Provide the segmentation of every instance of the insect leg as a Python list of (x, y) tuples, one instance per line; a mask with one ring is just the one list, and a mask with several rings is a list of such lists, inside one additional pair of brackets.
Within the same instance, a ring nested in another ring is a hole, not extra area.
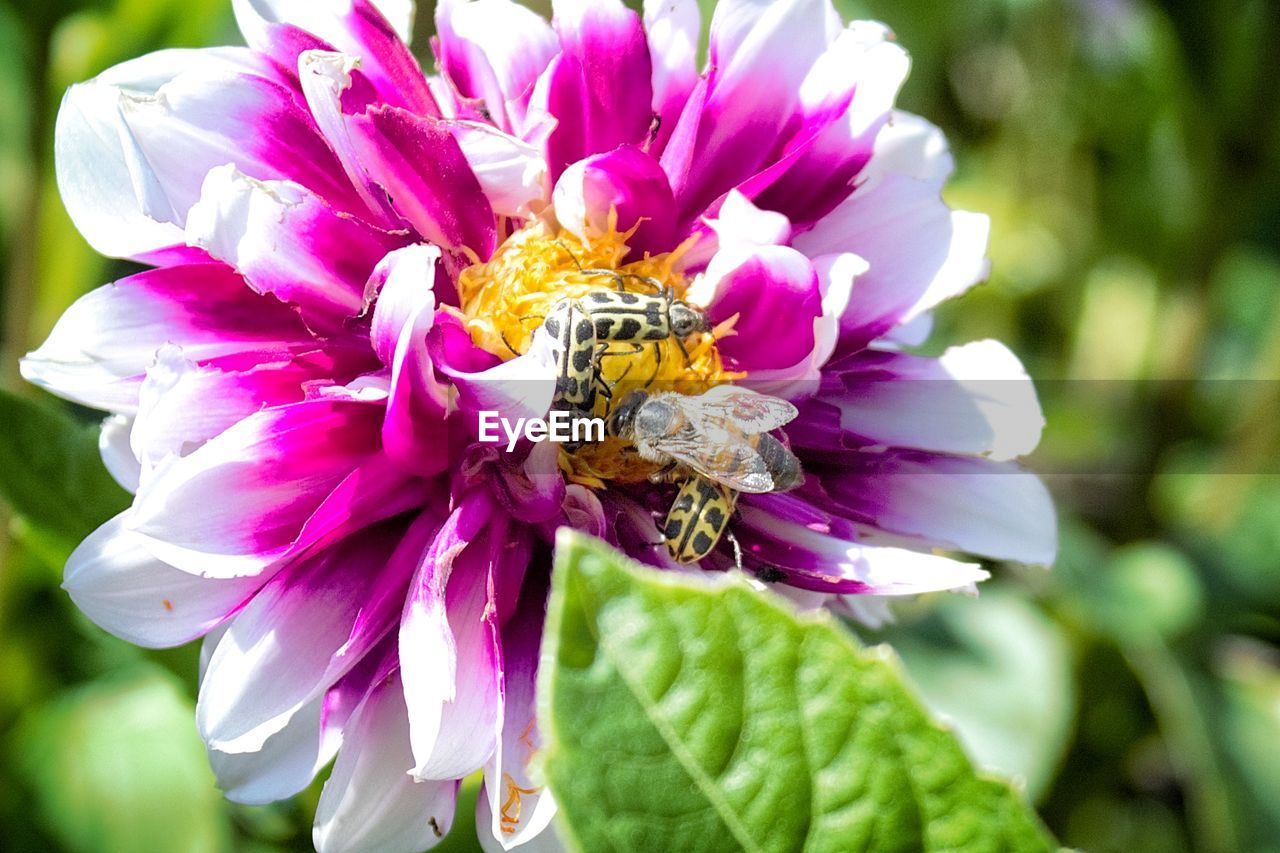
[(735, 565), (738, 571), (743, 571), (743, 562), (741, 545), (732, 531), (726, 529), (724, 535), (729, 540), (734, 552)]

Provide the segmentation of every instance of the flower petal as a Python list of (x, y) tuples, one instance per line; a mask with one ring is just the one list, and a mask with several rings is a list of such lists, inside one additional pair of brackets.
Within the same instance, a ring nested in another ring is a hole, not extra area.
[(540, 148), (485, 124), (468, 121), (449, 121), (446, 126), (454, 136), (496, 214), (502, 216), (529, 218), (534, 210), (547, 196), (547, 164)]
[(457, 779), (483, 766), (494, 750), (496, 728), (502, 718), (501, 679), (502, 664), (493, 601), (494, 552), (503, 549), (502, 524), (494, 531), (493, 504), (482, 492), (463, 500), (439, 532), (415, 575), (401, 622), (399, 642), (414, 759), (413, 774), (418, 779)]
[(274, 299), (254, 294), (239, 275), (222, 264), (204, 263), (149, 270), (99, 288), (77, 300), (58, 321), (45, 343), (21, 362), (22, 376), (60, 396), (88, 406), (120, 412), (135, 411), (142, 379), (158, 350), (169, 342), (182, 348), (185, 357), (198, 362), (251, 353), (251, 360), (277, 360), (301, 349), (315, 349), (316, 343), (294, 312)]
[(645, 26), (653, 72), (653, 111), (659, 122), (658, 131), (648, 150), (660, 154), (674, 129), (675, 125), (697, 82), (698, 77), (697, 58), (701, 27), (700, 11), (696, 0), (645, 0), (643, 5)]
[(551, 64), (541, 90), (542, 109), (559, 121), (547, 141), (547, 159), (554, 181), (568, 165), (589, 156), (610, 151), (625, 143), (639, 144), (647, 139), (652, 121), (652, 73), (648, 46), (640, 17), (617, 0), (553, 0), (554, 24), (563, 51)]
[(513, 618), (502, 627), (504, 711), (493, 756), (485, 767), (482, 797), (488, 803), (491, 819), (489, 826), (478, 826), (482, 839), (488, 831), (505, 851), (518, 846), (546, 831), (556, 810), (552, 795), (531, 773), (530, 765), (541, 744), (536, 724), (535, 684), (546, 601), (546, 580), (535, 580), (526, 584)]
[(176, 647), (201, 636), (237, 610), (270, 576), (223, 579), (202, 578), (169, 566), (151, 555), (140, 538), (125, 528), (123, 513), (109, 520), (84, 540), (69, 557), (62, 584), (79, 609), (104, 630), (135, 644), (151, 648)]
[(364, 403), (318, 399), (266, 410), (246, 418), (185, 457), (171, 458), (152, 475), (136, 498), (128, 520), (129, 527), (147, 538), (147, 547), (160, 558), (190, 572), (221, 578), (257, 574), (288, 553), (308, 519), (346, 476), (377, 453), (381, 407)]
[(692, 221), (716, 199), (761, 169), (777, 154), (798, 109), (800, 86), (816, 61), (841, 31), (841, 22), (829, 0), (723, 0), (717, 4), (710, 28), (709, 71), (704, 104), (691, 97), (679, 122), (688, 127), (674, 131), (681, 145), (669, 144), (662, 159), (678, 203), (681, 221)]
[(1055, 514), (1049, 493), (1039, 478), (1015, 464), (984, 459), (898, 452), (848, 454), (839, 470), (818, 474), (833, 502), (833, 510), (859, 523), (926, 544), (1001, 559), (1039, 565), (1051, 565), (1058, 547)]
[(209, 748), (229, 753), (256, 752), (302, 708), (323, 696), (324, 692), (361, 660), (394, 625), (423, 542), (405, 529), (403, 522), (388, 522), (353, 535), (336, 545), (295, 562), (277, 573), (236, 617), (211, 657), (201, 685), (197, 709), (197, 724)]
[(374, 685), (348, 722), (344, 736), (344, 745), (323, 788), (316, 811), (313, 841), (318, 853), (360, 853), (377, 850), (381, 853), (416, 853), (434, 846), (452, 827), (458, 787), (458, 781), (417, 782), (407, 772), (414, 762), (409, 743), (409, 722), (399, 678), (394, 674)]
[(115, 66), (92, 80), (70, 87), (62, 101), (55, 128), (55, 166), (61, 199), (78, 230), (97, 252), (111, 257), (138, 258), (183, 242), (179, 221), (164, 200), (155, 175), (120, 111), (121, 92), (148, 97), (173, 78), (192, 69), (219, 69), (227, 73), (265, 71), (260, 61), (249, 51), (240, 47), (203, 50), (163, 50)]
[(842, 324), (841, 352), (853, 352), (898, 325), (906, 323), (950, 297), (958, 295), (986, 276), (989, 267), (985, 255), (989, 224), (986, 216), (950, 210), (939, 196), (947, 171), (932, 171), (924, 178), (879, 170), (875, 156), (867, 167), (870, 176), (854, 193), (808, 231), (794, 238), (794, 247), (810, 256), (849, 251), (868, 260), (870, 270), (859, 278)]
[(256, 292), (273, 295), (282, 301), (297, 306), (310, 327), (325, 334), (341, 330), (344, 322), (362, 311), (365, 285), (375, 266), (387, 253), (408, 243), (406, 238), (375, 229), (348, 215), (339, 214), (314, 194), (299, 185), (284, 181), (256, 181), (229, 165), (212, 169), (205, 179), (199, 200), (188, 213), (186, 228), (187, 241), (239, 270)]
[(398, 27), (392, 25), (372, 0), (343, 0), (339, 2), (315, 2), (311, 0), (233, 0), (233, 8), (240, 28), (250, 46), (291, 70), (297, 68), (300, 43), (287, 32), (300, 27), (342, 52), (359, 58), (363, 72), (373, 85), (382, 102), (405, 108), (422, 115), (439, 115), (420, 67), (408, 48), (405, 27), (407, 16), (402, 7), (396, 15)]
[(559, 49), (558, 38), (544, 19), (523, 5), (505, 0), (441, 0), (436, 7), (437, 42), (435, 46), (438, 65), (463, 98), (482, 102), (496, 127), (525, 138), (527, 108), (535, 83)]
[(945, 590), (966, 589), (990, 576), (976, 564), (962, 563), (943, 557), (895, 547), (884, 547), (851, 541), (839, 535), (779, 517), (772, 509), (777, 500), (789, 496), (745, 496), (739, 507), (740, 524), (735, 530), (747, 557), (775, 568), (784, 574), (786, 583), (804, 589), (837, 593), (865, 593), (881, 595), (903, 595)]
[[(818, 401), (803, 408), (792, 437), (797, 443), (823, 447), (881, 445), (954, 453), (983, 454), (1002, 461), (1031, 453), (1038, 443), (1045, 421), (1029, 376), (1012, 352), (996, 341), (988, 340), (948, 349), (937, 359), (887, 352), (862, 352), (830, 369)], [(814, 440), (805, 436), (804, 413), (831, 406), (838, 410), (841, 436), (828, 432)]]
[(219, 787), (229, 801), (251, 805), (262, 805), (286, 799), (299, 793), (309, 785), (321, 768), (333, 758), (336, 744), (322, 745), (321, 730), (322, 699), (314, 699), (298, 710), (283, 729), (267, 738), (261, 749), (254, 752), (227, 753), (212, 749), (208, 750), (208, 757)]
[(372, 322), (372, 334), (375, 348), (391, 368), (391, 385), (382, 432), (383, 446), (387, 454), (420, 476), (430, 476), (447, 469), (449, 440), (446, 427), (449, 391), (437, 378), (427, 347), (427, 336), (434, 322), (436, 297), (428, 285), (435, 280), (437, 262), (441, 256), (438, 247), (418, 244), (389, 254), (375, 272), (373, 281), (382, 280)]
[(612, 224), (618, 232), (636, 231), (627, 241), (633, 257), (643, 257), (645, 253), (656, 254), (674, 249), (675, 222), (671, 217), (674, 201), (666, 176), (657, 162), (634, 145), (624, 145), (612, 151), (589, 157), (571, 165), (563, 172), (554, 190), (555, 211), (562, 227), (585, 241), (607, 234)]
[(292, 180), (311, 190), (342, 211), (361, 211), (364, 207), (333, 152), (321, 136), (311, 116), (285, 86), (259, 76), (200, 70), (184, 72), (150, 95), (120, 94), (120, 110), (159, 191), (156, 203), (166, 205), (166, 219), (184, 226), (186, 213), (199, 197), (204, 177), (210, 169), (230, 163), (247, 175), (260, 180)]
[(141, 475), (141, 464), (130, 445), (130, 435), (134, 423), (133, 418), (123, 415), (112, 415), (103, 420), (99, 441), (99, 451), (106, 468), (116, 482), (131, 493), (137, 491)]
[[(716, 282), (715, 296), (707, 307), (708, 320), (719, 324), (737, 315), (734, 335), (720, 339), (718, 349), (736, 369), (754, 370), (783, 368), (797, 363), (813, 353), (815, 345), (815, 321), (822, 316), (822, 295), (817, 272), (808, 258), (793, 249), (783, 246), (751, 246), (720, 250), (708, 268), (707, 278)], [(787, 335), (777, 334), (778, 329), (787, 329)], [(769, 346), (761, 346), (761, 341), (770, 341)]]
[(482, 259), (490, 256), (497, 242), (493, 211), (457, 142), (442, 123), (420, 117), (394, 107), (379, 107), (349, 120), (353, 143), (370, 177), (387, 191), (398, 213), (426, 239), (446, 249), (468, 248)]

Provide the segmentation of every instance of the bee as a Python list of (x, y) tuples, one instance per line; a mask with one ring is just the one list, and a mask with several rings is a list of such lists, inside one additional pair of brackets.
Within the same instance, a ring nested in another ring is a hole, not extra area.
[(633, 391), (611, 411), (605, 428), (610, 434), (631, 441), (640, 457), (665, 466), (653, 475), (654, 480), (683, 479), (666, 519), (663, 534), (672, 557), (680, 562), (693, 562), (707, 556), (725, 532), (739, 492), (758, 493), (790, 490), (804, 480), (798, 458), (768, 431), (784, 426), (798, 414), (790, 403), (737, 387), (719, 386), (695, 397), (671, 392), (650, 395), (644, 391)]

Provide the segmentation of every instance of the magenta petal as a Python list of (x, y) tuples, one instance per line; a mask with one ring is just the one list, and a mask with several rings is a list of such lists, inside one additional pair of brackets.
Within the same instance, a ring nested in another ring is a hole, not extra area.
[(436, 536), (413, 579), (401, 623), (399, 640), (414, 759), (414, 775), (420, 779), (443, 779), (463, 777), (483, 765), (493, 750), (497, 721), (501, 719), (501, 658), (493, 600), (493, 561), (505, 546), (501, 528), (481, 534), (492, 522), (495, 507), (484, 492), (474, 492), (463, 499)]
[(468, 248), (482, 259), (489, 257), (496, 245), (496, 231), (492, 209), (458, 144), (448, 129), (436, 121), (420, 117), (394, 107), (381, 107), (350, 119), (353, 142), (370, 177), (387, 191), (395, 208), (424, 238), (446, 249)]
[(225, 577), (257, 574), (286, 554), (315, 510), (344, 478), (378, 451), (381, 408), (373, 405), (320, 399), (266, 410), (244, 419), (188, 456), (168, 460), (144, 485), (135, 501), (127, 524), (147, 539), (147, 547), (158, 557), (188, 572)]
[(482, 102), (496, 126), (505, 131), (522, 135), (529, 101), (535, 82), (559, 50), (557, 38), (545, 20), (525, 6), (505, 0), (442, 0), (436, 7), (437, 38), (434, 46), (439, 67), (463, 98)]
[(969, 552), (992, 558), (1044, 565), (1052, 564), (1057, 548), (1056, 521), (1051, 498), (1039, 478), (1014, 463), (977, 458), (899, 452), (846, 454), (844, 466), (820, 476), (839, 513), (860, 523), (930, 545)]
[(150, 270), (99, 288), (77, 300), (61, 317), (46, 341), (22, 361), (23, 377), (60, 395), (95, 408), (129, 412), (137, 408), (139, 387), (158, 350), (169, 343), (181, 347), (185, 359), (200, 362), (252, 352), (254, 361), (276, 361), (317, 345), (294, 311), (274, 299), (254, 294), (240, 276), (223, 264), (209, 263)]
[[(708, 317), (716, 324), (739, 314), (734, 335), (721, 339), (718, 344), (721, 354), (731, 359), (736, 369), (778, 369), (796, 364), (814, 352), (814, 322), (822, 316), (822, 299), (817, 272), (805, 256), (788, 247), (762, 246), (739, 252), (739, 262), (721, 276), (717, 287), (715, 300), (708, 307)], [(787, 329), (786, 335), (777, 334), (779, 329)], [(759, 346), (767, 339), (769, 346)]]
[(636, 258), (673, 249), (676, 222), (672, 219), (674, 201), (665, 173), (656, 161), (634, 145), (624, 145), (612, 151), (592, 156), (567, 167), (556, 185), (554, 196), (557, 217), (565, 228), (580, 237), (597, 237), (608, 233), (611, 213), (616, 211), (616, 228), (620, 233), (636, 229), (627, 244)]
[(547, 141), (547, 160), (554, 181), (569, 164), (591, 155), (610, 151), (626, 143), (640, 144), (647, 138), (653, 118), (652, 105), (651, 62), (644, 30), (638, 15), (616, 0), (562, 0), (553, 4), (555, 14), (554, 23), (563, 51), (548, 69), (545, 110), (559, 122)]
[(351, 668), (395, 625), (418, 556), (402, 522), (389, 522), (357, 533), (340, 543), (291, 564), (273, 577), (236, 617), (214, 652), (202, 680), (196, 718), (202, 735), (211, 748), (230, 753), (255, 752), (301, 708), (318, 698)]
[(435, 278), (440, 251), (433, 246), (417, 245), (403, 249), (388, 256), (375, 272), (374, 281), (382, 280), (372, 323), (372, 333), (375, 350), (391, 368), (391, 385), (382, 435), (385, 452), (419, 476), (430, 476), (447, 469), (449, 440), (445, 422), (448, 406), (448, 388), (438, 381), (427, 346), (427, 336), (434, 322), (435, 298), (430, 286)]
[(210, 169), (230, 163), (246, 175), (261, 180), (291, 180), (310, 189), (339, 210), (361, 211), (364, 207), (333, 152), (320, 135), (313, 120), (292, 92), (278, 83), (254, 75), (189, 71), (163, 86), (153, 98), (122, 94), (120, 110), (157, 184), (151, 206), (159, 217), (162, 203), (170, 209), (162, 218), (184, 225), (187, 210), (199, 198), (202, 181)]
[(239, 0), (234, 5), (237, 21), (250, 46), (271, 58), (290, 73), (297, 71), (299, 54), (306, 50), (330, 47), (359, 58), (364, 75), (370, 80), (382, 102), (405, 108), (422, 115), (439, 115), (422, 71), (404, 41), (371, 0), (352, 0), (337, 5), (293, 0)]
[(189, 242), (207, 250), (214, 257), (235, 267), (255, 290), (297, 306), (310, 327), (322, 333), (334, 333), (363, 309), (365, 283), (376, 265), (388, 252), (406, 244), (406, 237), (381, 231), (334, 210), (302, 186), (286, 182), (252, 180), (228, 165), (211, 170), (205, 180), (200, 201), (189, 211), (186, 229)]
[[(782, 142), (795, 132), (793, 125), (802, 121), (798, 102), (801, 83), (842, 26), (829, 0), (782, 0), (766, 3), (749, 0), (722, 0), (716, 7), (711, 26), (705, 105), (690, 100), (680, 124), (676, 132), (680, 145), (673, 139), (663, 157), (683, 221), (691, 221), (716, 199), (758, 171), (778, 156)], [(700, 112), (695, 130), (687, 113), (697, 106)]]
[(648, 150), (661, 154), (698, 80), (697, 58), (701, 26), (699, 7), (695, 0), (644, 0), (644, 20), (653, 70), (653, 110), (660, 123)]

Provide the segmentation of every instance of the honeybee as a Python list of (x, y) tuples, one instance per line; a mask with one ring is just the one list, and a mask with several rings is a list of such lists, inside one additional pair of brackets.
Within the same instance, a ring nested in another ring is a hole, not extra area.
[(611, 412), (605, 426), (609, 434), (631, 441), (643, 459), (667, 466), (654, 477), (663, 478), (681, 466), (739, 492), (758, 493), (789, 490), (803, 481), (798, 460), (783, 444), (767, 432), (789, 423), (798, 412), (790, 403), (738, 387), (722, 385), (695, 396), (669, 392), (653, 394), (640, 390), (630, 392)]
[(651, 395), (643, 391), (632, 392), (613, 409), (605, 428), (611, 434), (631, 441), (642, 458), (666, 466), (653, 479), (684, 479), (665, 520), (663, 534), (672, 557), (679, 562), (694, 562), (708, 555), (727, 529), (739, 492), (758, 493), (790, 490), (803, 481), (799, 460), (780, 441), (767, 433), (790, 422), (798, 412), (790, 403), (741, 388), (720, 385), (696, 397), (667, 392)]

